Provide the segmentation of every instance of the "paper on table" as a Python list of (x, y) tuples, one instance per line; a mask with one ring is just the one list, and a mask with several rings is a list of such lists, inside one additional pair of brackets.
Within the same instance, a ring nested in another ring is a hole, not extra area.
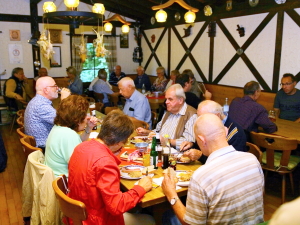
[[(163, 182), (164, 177), (160, 177), (158, 178), (152, 178), (152, 182), (159, 186), (163, 185), (162, 184), (162, 180)], [(182, 187), (176, 185), (176, 190), (178, 190), (182, 188)], [(133, 185), (138, 185), (138, 182), (137, 182)]]
[[(164, 154), (168, 154), (169, 152), (169, 147), (166, 147), (158, 146), (158, 150), (157, 148), (158, 151), (163, 151)], [(179, 152), (175, 149), (171, 147), (171, 154), (175, 154)]]
[(99, 133), (97, 132), (91, 132), (89, 136), (89, 138), (97, 138), (97, 137)]

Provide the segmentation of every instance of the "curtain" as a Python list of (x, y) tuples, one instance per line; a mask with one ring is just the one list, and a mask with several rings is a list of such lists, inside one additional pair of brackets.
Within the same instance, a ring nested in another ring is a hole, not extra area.
[(106, 50), (108, 50), (111, 54), (106, 57), (106, 62), (107, 62), (110, 73), (113, 72), (114, 68), (114, 67), (116, 64), (117, 59), (116, 58), (116, 37), (108, 36), (104, 36), (104, 46)]
[[(72, 36), (72, 64), (73, 68), (74, 66), (77, 72), (77, 76), (79, 76), (81, 72), (83, 64), (80, 59), (78, 46), (81, 44), (81, 36)], [(87, 43), (87, 37), (85, 37), (85, 43)]]

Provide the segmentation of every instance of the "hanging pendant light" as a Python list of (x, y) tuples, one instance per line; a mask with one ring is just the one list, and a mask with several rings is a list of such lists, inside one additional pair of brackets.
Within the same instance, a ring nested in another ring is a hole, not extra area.
[(46, 1), (45, 3), (44, 1), (43, 7), (43, 11), (46, 13), (51, 12), (55, 12), (56, 10), (56, 4), (55, 6), (54, 2), (50, 1)]
[(64, 0), (64, 4), (69, 8), (73, 8), (71, 9), (77, 8), (79, 4), (79, 0)]
[(167, 13), (162, 9), (158, 10), (155, 16), (155, 17), (158, 23), (159, 22), (166, 22), (167, 17)]
[(124, 24), (121, 28), (122, 33), (125, 34), (129, 33), (130, 27), (128, 25)]
[(194, 12), (190, 11), (189, 10), (186, 14), (185, 12), (184, 18), (186, 23), (194, 23), (196, 16)]
[(106, 22), (104, 25), (104, 28), (105, 32), (111, 32), (113, 27), (111, 23), (110, 22)]
[(99, 3), (95, 3), (93, 7), (92, 8), (92, 12), (96, 13), (101, 14), (103, 15), (105, 12), (105, 8), (103, 4)]

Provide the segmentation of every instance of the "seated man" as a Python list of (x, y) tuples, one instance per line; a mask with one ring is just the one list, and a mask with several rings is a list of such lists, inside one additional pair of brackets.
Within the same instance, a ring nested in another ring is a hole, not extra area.
[(38, 76), (34, 77), (33, 82), (33, 89), (34, 93), (36, 93), (36, 89), (35, 88), (37, 79), (40, 79), (38, 78), (48, 76), (48, 72), (46, 68), (42, 67), (38, 70)]
[(73, 199), (83, 202), (86, 206), (88, 217), (83, 223), (87, 225), (122, 225), (126, 224), (135, 225), (154, 225), (155, 221), (151, 216), (143, 214), (126, 213), (126, 212), (136, 206), (147, 192), (152, 190), (152, 182), (150, 177), (146, 176), (141, 179), (128, 192), (121, 192), (120, 187), (120, 170), (118, 165), (122, 162), (117, 157), (125, 143), (134, 130), (134, 126), (129, 118), (121, 112), (117, 111), (113, 111), (105, 117), (99, 134), (97, 138), (86, 141), (78, 145), (74, 150), (69, 162), (69, 178), (68, 183), (70, 191), (69, 196)]
[(120, 90), (120, 94), (126, 98), (126, 102), (123, 111), (128, 116), (136, 118), (136, 119), (144, 121), (148, 123), (151, 128), (151, 110), (150, 105), (148, 99), (135, 88), (134, 82), (131, 78), (127, 77), (126, 77), (119, 81), (118, 86)]
[(144, 84), (144, 86), (146, 91), (150, 91), (151, 87), (151, 83), (149, 78), (147, 74), (144, 73), (144, 68), (142, 66), (138, 66), (136, 70), (137, 72), (137, 76), (135, 80), (134, 81), (136, 89), (142, 89)]
[(216, 115), (208, 113), (201, 116), (197, 119), (194, 129), (196, 140), (204, 155), (208, 156), (206, 164), (198, 168), (194, 173), (190, 181), (187, 197), (186, 205), (185, 207), (178, 197), (176, 190), (173, 174), (165, 174), (163, 179), (162, 188), (176, 215), (169, 213), (169, 215), (165, 214), (163, 218), (163, 224), (248, 224), (257, 224), (264, 221), (263, 216), (264, 212), (263, 201), (264, 177), (260, 164), (253, 154), (236, 151), (233, 147), (228, 145), (226, 138), (227, 134), (227, 130), (220, 119)]
[(12, 110), (17, 111), (18, 109), (22, 109), (24, 104), (26, 105), (28, 103), (27, 101), (27, 97), (32, 98), (33, 96), (27, 83), (27, 78), (25, 77), (23, 68), (17, 67), (12, 70), (12, 75), (4, 84), (4, 94), (6, 98), (6, 103), (11, 109)]
[[(163, 136), (168, 135), (170, 139), (170, 144), (178, 149), (180, 148), (182, 142), (186, 141), (190, 142), (194, 142), (195, 140), (193, 129), (193, 126), (195, 122), (197, 117), (195, 109), (185, 103), (185, 95), (183, 89), (180, 84), (175, 84), (170, 86), (165, 95), (166, 101), (167, 110), (164, 114), (162, 119), (157, 125), (156, 130), (159, 131), (160, 137), (165, 137)], [(141, 128), (137, 128), (138, 134), (143, 135), (147, 135), (152, 131)]]
[(106, 73), (105, 69), (100, 69), (98, 72), (98, 78), (99, 78), (97, 82), (93, 85), (93, 91), (96, 93), (100, 93), (104, 95), (103, 104), (104, 102), (104, 107), (110, 106), (110, 101), (109, 103), (108, 95), (114, 94), (114, 93), (110, 88), (106, 82), (107, 77), (107, 73)]
[(191, 80), (191, 88), (190, 92), (194, 93), (197, 97), (200, 97), (201, 93), (201, 92), (198, 86), (198, 82), (196, 80), (194, 76), (194, 72), (193, 74), (192, 70), (188, 69), (186, 69), (181, 73), (184, 74), (188, 74)]
[(120, 65), (116, 65), (114, 68), (114, 72), (111, 73), (109, 77), (109, 83), (114, 86), (118, 86), (118, 82), (124, 77), (126, 77), (125, 73), (121, 72), (121, 67)]
[[(97, 75), (91, 82), (88, 89), (90, 89), (88, 90), (92, 92), (93, 91), (93, 87), (95, 83), (99, 80), (99, 78)], [(112, 87), (106, 79), (106, 82), (108, 85), (111, 90), (112, 88)], [(99, 70), (98, 73), (99, 75)]]
[[(216, 102), (209, 100), (205, 100), (199, 104), (197, 112), (197, 115), (200, 116), (207, 113), (211, 113), (217, 115), (221, 120), (224, 125), (224, 126), (228, 128), (228, 133), (226, 139), (229, 145), (231, 145), (238, 151), (247, 151), (246, 146), (246, 136), (242, 127), (234, 121), (228, 116), (224, 115), (222, 106)], [(198, 160), (202, 162), (203, 164), (207, 161), (207, 156), (203, 155), (201, 151), (199, 149), (198, 151), (199, 147), (196, 143), (190, 143), (184, 142), (181, 147), (181, 150), (185, 150), (193, 146), (194, 149), (191, 149), (183, 153), (187, 156), (193, 161)]]
[(277, 92), (274, 102), (274, 108), (278, 117), (282, 119), (284, 119), (294, 121), (300, 123), (300, 92), (299, 90), (295, 88), (296, 84), (297, 84), (295, 76), (291, 74), (284, 74), (281, 80), (281, 85), (282, 89)]
[[(187, 104), (197, 109), (198, 106), (201, 101), (201, 99), (197, 97), (194, 93), (190, 92), (192, 85), (192, 80), (189, 76), (188, 74), (181, 74), (176, 77), (176, 83), (178, 83), (182, 86), (185, 93), (186, 99), (187, 100), (185, 100)], [(211, 99), (212, 95), (209, 91), (206, 90), (204, 97), (208, 100)]]
[(265, 132), (270, 133), (276, 132), (277, 128), (276, 124), (272, 122), (268, 117), (268, 113), (266, 109), (255, 101), (260, 97), (261, 90), (258, 82), (254, 81), (249, 81), (244, 87), (244, 98), (237, 98), (233, 99), (230, 105), (229, 110), (229, 116), (236, 122), (245, 130), (246, 134), (252, 131), (257, 132), (259, 126), (263, 128)]
[[(54, 119), (56, 116), (56, 110), (53, 108), (51, 100), (58, 98), (58, 88), (53, 78), (46, 76), (47, 77), (42, 77), (37, 80), (36, 84), (36, 88), (37, 92), (35, 97), (29, 102), (26, 108), (24, 116), (24, 124), (25, 134), (29, 135), (34, 137), (36, 141), (37, 147), (44, 149), (46, 144), (46, 140), (54, 124)], [(64, 87), (61, 92), (61, 99), (67, 98), (70, 94), (70, 91)]]

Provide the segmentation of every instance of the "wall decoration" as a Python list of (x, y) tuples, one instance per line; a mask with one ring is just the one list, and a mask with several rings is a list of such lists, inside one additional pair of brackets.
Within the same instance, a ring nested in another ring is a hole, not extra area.
[(240, 37), (243, 37), (245, 35), (245, 31), (244, 27), (239, 27), (241, 26), (237, 25), (237, 30), (239, 33)]
[(20, 41), (20, 30), (9, 30), (10, 41)]
[(154, 43), (155, 41), (155, 39), (156, 37), (154, 33), (151, 37), (151, 43)]
[(216, 37), (216, 22), (215, 21), (211, 21), (208, 26), (208, 36), (211, 37)]
[(61, 58), (61, 47), (59, 46), (53, 46), (54, 54), (53, 54), (51, 59), (50, 60), (50, 67), (62, 67)]
[(10, 44), (8, 45), (9, 51), (9, 55), (10, 63), (13, 64), (19, 64), (23, 63), (23, 52), (22, 45), (20, 44)]
[(60, 29), (49, 29), (50, 35), (51, 44), (52, 43), (57, 43), (61, 44), (62, 42), (62, 30)]
[(184, 36), (182, 36), (182, 38), (190, 36), (191, 32), (192, 25), (189, 26), (185, 29), (184, 27)]
[(134, 48), (133, 57), (133, 62), (141, 63), (143, 60), (143, 55), (142, 48), (140, 47), (136, 47)]
[(120, 48), (128, 48), (129, 47), (128, 38), (128, 34), (120, 34)]

